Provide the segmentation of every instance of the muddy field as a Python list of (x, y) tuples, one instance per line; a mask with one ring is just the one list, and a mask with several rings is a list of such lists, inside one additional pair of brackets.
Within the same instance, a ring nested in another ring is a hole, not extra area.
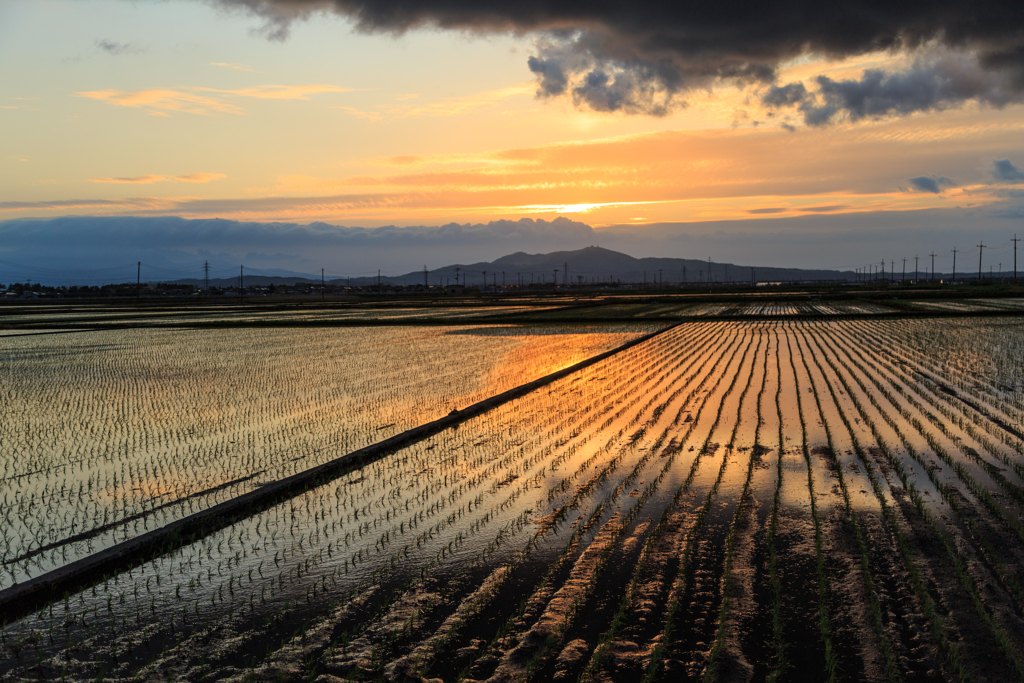
[[(1024, 325), (1021, 319), (790, 321), (783, 319), (687, 323), (285, 501), (3, 625), (0, 671), (5, 680), (424, 680), (1020, 681), (1024, 678)], [(25, 510), (47, 505), (52, 485), (30, 499)], [(6, 479), (5, 501), (19, 486)]]

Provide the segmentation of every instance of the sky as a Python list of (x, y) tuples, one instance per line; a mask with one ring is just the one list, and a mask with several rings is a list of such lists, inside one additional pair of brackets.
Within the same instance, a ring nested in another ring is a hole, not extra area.
[(523, 2), (445, 0), (0, 0), (0, 281), (56, 269), (103, 272), (139, 261), (177, 273), (213, 257), (219, 266), (362, 274), (495, 259), (513, 251), (541, 252), (599, 244), (638, 256), (677, 256), (755, 265), (850, 268), (936, 254), (937, 268), (948, 270), (957, 249), (1010, 267), (1014, 235), (1024, 232), (1024, 8), (1005, 2), (882, 2), (854, 0), (826, 6), (806, 0), (773, 3)]

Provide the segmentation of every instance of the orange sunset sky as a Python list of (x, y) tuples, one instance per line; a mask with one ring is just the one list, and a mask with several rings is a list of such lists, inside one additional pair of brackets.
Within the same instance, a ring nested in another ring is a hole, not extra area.
[[(216, 218), (247, 222), (327, 223), (342, 226), (429, 226), (564, 216), (593, 227), (593, 240), (641, 256), (699, 250), (694, 256), (782, 265), (810, 257), (828, 268), (875, 262), (880, 249), (897, 257), (990, 241), (1004, 251), (1024, 215), (1024, 124), (1020, 60), (998, 60), (1024, 43), (1018, 9), (990, 19), (1014, 30), (978, 26), (960, 37), (952, 34), (957, 5), (907, 12), (866, 28), (845, 17), (773, 23), (771, 16), (690, 24), (635, 3), (623, 15), (577, 14), (556, 4), (389, 2), (376, 15), (359, 2), (42, 0), (0, 0), (0, 122), (0, 227), (25, 237), (40, 220), (74, 216)], [(23, 262), (37, 252), (9, 249), (0, 259)]]

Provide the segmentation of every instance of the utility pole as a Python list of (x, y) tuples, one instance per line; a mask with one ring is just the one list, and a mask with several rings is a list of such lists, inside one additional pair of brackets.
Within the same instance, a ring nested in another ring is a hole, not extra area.
[(210, 287), (209, 282), (209, 265), (208, 261), (204, 261), (204, 282), (206, 294), (209, 295), (209, 291)]
[(322, 301), (326, 300), (325, 299), (325, 285), (324, 270), (322, 267), (322, 286), (321, 290), (322, 294)]
[(907, 259), (905, 257), (902, 259), (903, 263), (903, 267), (901, 284), (905, 284), (906, 267), (906, 263)]
[(378, 279), (377, 277), (378, 283), (377, 281), (378, 293), (382, 292), (381, 291), (381, 280), (380, 269), (378, 269)]
[(708, 262), (708, 282), (711, 282), (712, 280), (711, 262), (711, 258), (709, 255)]
[(483, 289), (486, 289), (487, 284), (486, 281), (486, 270), (484, 270), (482, 271), (483, 275)]
[(424, 264), (424, 285), (425, 289), (428, 289), (429, 285), (428, 284), (428, 271), (426, 266)]
[(1015, 283), (1017, 279), (1017, 243), (1021, 239), (1017, 238), (1015, 233), (1015, 237), (1011, 239), (1014, 244), (1014, 274), (1013, 279)]
[(980, 242), (978, 246), (979, 248), (979, 263), (978, 280), (980, 284), (982, 277), (982, 259), (983, 249), (987, 246)]
[(664, 283), (663, 276), (663, 269), (658, 269), (659, 275), (659, 287), (663, 289), (663, 281)]
[(244, 298), (244, 265), (240, 265), (240, 271), (239, 290), (240, 299)]
[(567, 262), (564, 262), (563, 277), (563, 285), (567, 285), (569, 281), (568, 278), (568, 266)]
[(934, 282), (935, 270), (934, 259), (936, 254), (933, 252), (930, 254), (931, 258), (931, 279), (930, 281)]
[(459, 284), (459, 277), (460, 269), (461, 268), (457, 267), (455, 268), (456, 274), (456, 286), (460, 285)]
[(894, 270), (894, 260), (891, 260), (890, 267), (890, 282), (894, 282), (895, 281)]
[(755, 276), (755, 272), (754, 267), (751, 267), (751, 282), (752, 286), (756, 286)]
[(916, 284), (919, 278), (918, 263), (918, 261), (919, 257), (915, 255), (915, 276), (914, 280)]
[(959, 250), (955, 248), (952, 249), (953, 257), (953, 265), (952, 282), (956, 283), (955, 282), (956, 278), (956, 255)]
[(559, 269), (555, 268), (557, 269), (553, 269), (554, 276), (553, 277), (553, 284), (557, 289), (557, 275), (559, 271)]

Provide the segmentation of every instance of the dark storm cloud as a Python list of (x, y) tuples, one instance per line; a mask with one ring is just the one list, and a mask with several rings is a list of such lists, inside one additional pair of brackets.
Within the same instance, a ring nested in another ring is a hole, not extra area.
[(941, 193), (943, 187), (955, 187), (956, 183), (950, 179), (945, 177), (927, 176), (922, 176), (909, 179), (909, 181), (917, 190), (930, 193), (937, 194)]
[(804, 102), (808, 95), (806, 88), (802, 83), (791, 83), (784, 86), (772, 86), (762, 97), (762, 103), (768, 107), (777, 108), (798, 105)]
[(1024, 181), (1024, 170), (1015, 166), (1007, 159), (993, 161), (994, 166), (993, 173), (994, 177), (998, 180), (1012, 182), (1019, 182)]
[[(946, 0), (924, 1), (852, 0), (824, 3), (819, 0), (783, 0), (779, 2), (682, 0), (675, 2), (628, 0), (585, 2), (570, 0), (208, 0), (222, 6), (240, 8), (265, 18), (264, 34), (273, 39), (285, 39), (291, 22), (325, 11), (350, 17), (361, 31), (397, 32), (422, 26), (478, 32), (540, 33), (546, 36), (528, 66), (538, 77), (540, 96), (570, 95), (577, 105), (605, 111), (662, 113), (682, 104), (685, 92), (719, 82), (772, 84), (779, 64), (805, 54), (839, 58), (881, 50), (906, 51), (933, 45), (975, 55), (980, 72), (1005, 74), (999, 89), (1018, 94), (1024, 87), (1024, 3), (1001, 0)], [(929, 94), (934, 85), (910, 82), (928, 78), (927, 72), (896, 77), (869, 77), (866, 82), (822, 81), (824, 102), (804, 113), (809, 122), (824, 123), (843, 110), (852, 118), (903, 113), (939, 106), (953, 106), (968, 98), (984, 98), (986, 91), (955, 86)], [(796, 97), (795, 89), (773, 97)]]
[(998, 108), (1014, 102), (1024, 101), (1024, 93), (1018, 81), (1019, 74), (1011, 71), (986, 69), (978, 58), (971, 55), (944, 53), (920, 58), (906, 71), (890, 73), (875, 69), (866, 70), (860, 79), (834, 80), (826, 76), (816, 77), (817, 92), (808, 91), (801, 82), (770, 88), (761, 98), (762, 104), (771, 108), (796, 107), (803, 116), (805, 123), (812, 126), (826, 125), (841, 117), (854, 121), (957, 107), (969, 100)]

